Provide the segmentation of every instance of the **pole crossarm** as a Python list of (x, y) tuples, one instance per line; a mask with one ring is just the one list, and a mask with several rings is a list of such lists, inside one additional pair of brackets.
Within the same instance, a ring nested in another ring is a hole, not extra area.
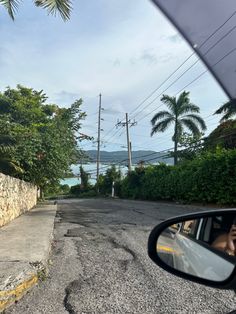
[(134, 120), (132, 120), (128, 119), (128, 112), (127, 114), (126, 112), (125, 121), (117, 121), (116, 128), (122, 127), (126, 127), (127, 142), (128, 154), (128, 163), (129, 173), (132, 169), (132, 161), (131, 148), (131, 144), (129, 134), (129, 127), (131, 127), (137, 125), (137, 122)]

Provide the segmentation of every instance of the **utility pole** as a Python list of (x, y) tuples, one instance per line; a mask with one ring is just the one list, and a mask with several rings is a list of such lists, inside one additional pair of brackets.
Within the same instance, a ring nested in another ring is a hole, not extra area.
[(126, 113), (126, 131), (127, 139), (128, 155), (128, 168), (130, 172), (132, 168), (131, 152), (130, 146), (129, 131), (129, 124), (128, 117), (128, 113)]
[(128, 168), (130, 172), (132, 170), (132, 166), (131, 149), (131, 144), (129, 136), (129, 127), (132, 126), (136, 125), (138, 123), (135, 121), (131, 122), (128, 118), (128, 113), (126, 113), (125, 120), (125, 122), (119, 121), (117, 122), (116, 127), (123, 126), (121, 127), (126, 127), (127, 142), (128, 154)]
[(98, 182), (99, 178), (99, 174), (100, 158), (100, 141), (101, 125), (101, 109), (102, 111), (101, 102), (101, 94), (99, 94), (99, 103), (98, 120), (98, 132), (97, 149), (97, 184)]

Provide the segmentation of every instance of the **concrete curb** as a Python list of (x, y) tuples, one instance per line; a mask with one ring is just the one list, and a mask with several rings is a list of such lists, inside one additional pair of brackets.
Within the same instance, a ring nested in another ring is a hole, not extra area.
[(37, 274), (32, 274), (30, 278), (26, 279), (21, 283), (17, 285), (14, 289), (8, 290), (0, 291), (0, 312), (4, 311), (6, 308), (13, 304), (21, 298), (22, 298), (24, 294), (26, 294), (29, 290), (31, 288), (37, 283), (39, 279)]
[(45, 280), (48, 274), (48, 265), (44, 265), (43, 263), (30, 263), (24, 266), (24, 270), (20, 265), (16, 267), (20, 270), (16, 273), (8, 277), (3, 284), (0, 285), (0, 313), (20, 299), (34, 286), (41, 280)]
[[(12, 254), (6, 250), (8, 243), (2, 248), (1, 253), (5, 253), (0, 258), (0, 313), (19, 300), (32, 288), (41, 280), (44, 280), (48, 275), (49, 256), (51, 249), (55, 219), (54, 212), (56, 215), (57, 206), (46, 204), (44, 205), (40, 204), (30, 212), (22, 216), (4, 228), (2, 235), (0, 233), (0, 240), (8, 241), (7, 239), (10, 232), (13, 232), (13, 238), (18, 238), (19, 229), (28, 228), (32, 221), (33, 227), (37, 227), (39, 233), (43, 236), (37, 238), (32, 232), (32, 225), (30, 232), (29, 235), (25, 244), (23, 253), (18, 251), (13, 250)], [(29, 214), (35, 217), (29, 223)], [(48, 229), (43, 229), (46, 223)], [(44, 245), (40, 247), (43, 238)], [(29, 244), (33, 242), (35, 243), (31, 247)], [(39, 215), (41, 215), (41, 220), (39, 220)], [(36, 256), (31, 254), (36, 253)], [(48, 213), (46, 207), (47, 207), (49, 211)]]

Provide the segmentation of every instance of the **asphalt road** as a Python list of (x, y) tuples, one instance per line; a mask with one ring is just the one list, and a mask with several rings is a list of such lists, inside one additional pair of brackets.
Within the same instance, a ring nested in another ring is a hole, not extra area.
[(49, 278), (42, 282), (13, 307), (5, 312), (8, 314), (12, 313), (23, 314), (52, 313), (59, 314), (63, 313), (80, 314), (140, 313), (144, 314), (155, 313), (228, 313), (236, 308), (236, 298), (234, 292), (214, 289), (188, 282), (169, 274), (155, 265), (147, 255), (147, 239), (152, 228), (159, 222), (169, 217), (198, 210), (197, 207), (160, 203), (117, 200), (68, 200), (60, 201), (56, 220)]

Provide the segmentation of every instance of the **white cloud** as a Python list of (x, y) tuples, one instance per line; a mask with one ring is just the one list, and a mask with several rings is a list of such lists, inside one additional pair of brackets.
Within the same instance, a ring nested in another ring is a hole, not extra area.
[[(25, 4), (15, 23), (8, 19), (4, 18), (4, 24), (0, 31), (1, 41), (0, 49), (1, 81), (1, 89), (8, 85), (14, 86), (19, 83), (39, 90), (43, 89), (49, 96), (49, 101), (64, 105), (69, 105), (75, 100), (81, 97), (84, 99), (83, 110), (88, 111), (87, 124), (96, 126), (98, 105), (98, 94), (102, 92), (102, 104), (105, 109), (103, 127), (106, 134), (115, 124), (118, 118), (123, 120), (125, 112), (130, 112), (174, 71), (191, 53), (191, 50), (165, 18), (149, 1), (137, 0), (99, 0), (94, 2), (86, 1), (76, 2), (74, 11), (70, 22), (64, 23), (59, 19), (46, 16), (45, 12), (33, 8), (32, 4)], [(211, 76), (207, 75), (188, 87), (193, 102), (199, 105), (204, 116), (213, 112), (226, 98)], [(204, 68), (200, 63), (165, 92), (173, 95), (200, 73)], [(153, 138), (134, 137), (136, 145), (159, 150), (173, 143), (168, 140), (162, 140), (163, 144), (159, 144), (161, 135)], [(143, 116), (156, 108), (161, 101), (157, 101), (143, 109), (158, 93), (162, 93), (182, 72), (174, 74), (172, 79), (165, 84), (146, 102), (139, 108), (140, 113), (135, 119), (140, 120)], [(139, 123), (132, 131), (149, 137), (150, 131), (150, 115)], [(183, 72), (197, 58), (193, 58), (183, 68)], [(84, 131), (93, 132), (92, 128), (86, 126)], [(117, 135), (114, 139), (120, 142), (121, 138)], [(115, 149), (114, 145), (109, 149)]]

